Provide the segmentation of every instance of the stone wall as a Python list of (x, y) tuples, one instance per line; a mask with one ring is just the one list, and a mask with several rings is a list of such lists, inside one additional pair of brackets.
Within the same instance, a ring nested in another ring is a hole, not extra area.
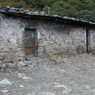
[(49, 21), (33, 19), (29, 20), (28, 19), (24, 19), (13, 17), (9, 17), (1, 14), (0, 17), (0, 59), (4, 62), (14, 62), (20, 60), (22, 60), (24, 56), (23, 45), (22, 36), (25, 27), (33, 27), (37, 28), (38, 40), (38, 56), (43, 57), (46, 55), (50, 56), (59, 55), (70, 55), (74, 54), (85, 53), (86, 51), (86, 32), (85, 28), (74, 26), (66, 25), (61, 23)]
[(0, 59), (1, 59), (0, 61), (3, 63), (14, 63), (20, 60), (22, 60), (22, 59), (24, 55), (24, 53), (22, 51), (22, 33), (23, 29), (22, 25), (23, 25), (21, 21), (20, 20), (7, 17), (1, 14), (0, 17)]
[(43, 27), (43, 29), (41, 29), (43, 32), (43, 36), (40, 38), (45, 42), (43, 42), (44, 44), (43, 45), (46, 53), (47, 52), (55, 55), (57, 54), (68, 55), (68, 54), (72, 55), (73, 54), (77, 54), (86, 52), (86, 33), (85, 29), (78, 27), (70, 26), (62, 24), (51, 23), (45, 24), (40, 27)]

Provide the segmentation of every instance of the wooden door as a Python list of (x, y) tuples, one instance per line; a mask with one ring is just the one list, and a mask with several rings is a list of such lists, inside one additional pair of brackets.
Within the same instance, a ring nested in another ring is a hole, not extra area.
[(37, 45), (37, 34), (36, 30), (37, 29), (27, 28), (26, 27), (24, 35), (24, 39), (25, 51), (25, 55), (30, 56), (30, 55), (35, 56), (37, 51), (36, 49)]

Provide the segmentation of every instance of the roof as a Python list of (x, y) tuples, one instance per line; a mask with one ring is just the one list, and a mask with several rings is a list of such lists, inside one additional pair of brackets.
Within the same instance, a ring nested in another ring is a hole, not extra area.
[(59, 22), (70, 24), (81, 25), (81, 26), (94, 27), (95, 29), (95, 23), (93, 22), (82, 20), (78, 19), (65, 16), (63, 17), (64, 16), (54, 15), (46, 14), (43, 12), (35, 12), (21, 8), (10, 7), (8, 6), (6, 7), (0, 7), (0, 13), (2, 13), (8, 15), (19, 17), (24, 18), (35, 18), (49, 20)]

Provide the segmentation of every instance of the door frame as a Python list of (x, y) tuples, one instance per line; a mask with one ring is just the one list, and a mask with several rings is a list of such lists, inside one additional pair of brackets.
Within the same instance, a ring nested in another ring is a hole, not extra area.
[[(37, 29), (32, 27), (28, 27), (24, 28), (23, 38), (25, 40), (23, 41), (24, 43), (24, 50), (25, 56), (29, 54), (26, 54), (25, 49), (26, 49), (25, 44), (26, 33), (25, 35), (26, 31), (28, 32), (29, 31), (34, 32), (34, 40), (33, 53), (29, 53), (33, 56), (37, 56), (38, 43), (37, 34)], [(32, 36), (31, 35), (31, 37), (32, 37)], [(30, 48), (30, 47), (29, 46), (29, 48)]]

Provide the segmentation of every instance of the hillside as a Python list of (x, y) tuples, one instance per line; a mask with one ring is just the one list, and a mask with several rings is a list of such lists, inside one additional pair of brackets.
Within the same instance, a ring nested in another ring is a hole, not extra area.
[(82, 19), (88, 20), (90, 21), (94, 21), (95, 23), (95, 0), (0, 0), (0, 6), (8, 6), (21, 7), (28, 8), (35, 11), (43, 11), (50, 14), (57, 14), (63, 16), (68, 16), (77, 18)]

